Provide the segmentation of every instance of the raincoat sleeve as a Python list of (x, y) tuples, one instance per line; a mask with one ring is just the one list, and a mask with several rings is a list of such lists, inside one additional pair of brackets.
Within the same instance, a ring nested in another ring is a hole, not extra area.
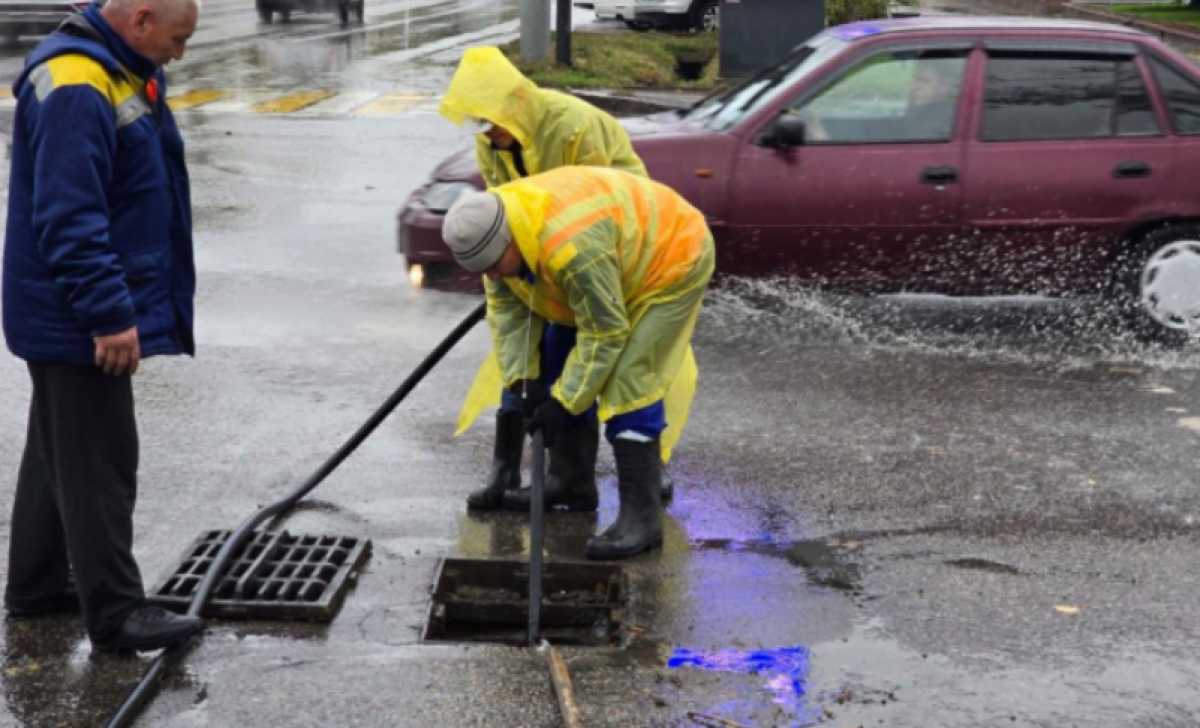
[[(619, 266), (612, 246), (582, 246), (564, 256), (570, 258), (563, 266), (558, 278), (576, 320), (577, 330), (576, 344), (567, 359), (561, 376), (552, 389), (552, 394), (571, 414), (581, 414), (596, 400), (616, 366), (630, 336), (631, 328), (625, 307)], [(603, 235), (613, 223), (607, 222), (583, 232), (579, 237)]]
[(544, 321), (540, 316), (531, 313), (529, 309), (504, 282), (485, 279), (485, 290), (487, 306), (487, 319), (492, 334), (493, 348), (498, 361), (502, 386), (507, 388), (519, 380), (539, 377), (540, 371), (539, 344), (541, 340)]

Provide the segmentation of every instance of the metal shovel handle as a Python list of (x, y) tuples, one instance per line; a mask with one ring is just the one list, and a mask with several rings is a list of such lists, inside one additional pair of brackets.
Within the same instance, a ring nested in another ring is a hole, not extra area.
[(532, 457), (530, 503), (529, 595), (528, 641), (531, 646), (537, 646), (540, 640), (540, 626), (543, 580), (544, 503), (545, 453), (542, 431), (537, 431), (532, 436)]

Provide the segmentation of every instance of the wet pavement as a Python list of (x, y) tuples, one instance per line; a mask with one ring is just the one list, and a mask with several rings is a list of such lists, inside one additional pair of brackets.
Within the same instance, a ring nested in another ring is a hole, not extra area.
[[(605, 647), (563, 647), (586, 725), (803, 726), (1194, 726), (1200, 710), (1199, 573), (1200, 345), (1173, 351), (1138, 342), (1116, 328), (1094, 302), (906, 296), (847, 298), (774, 282), (736, 282), (709, 295), (696, 336), (702, 383), (688, 429), (671, 465), (677, 496), (667, 511), (664, 550), (629, 562), (630, 600), (617, 641)], [(410, 289), (394, 247), (395, 209), (444, 154), (469, 140), (430, 112), (383, 118), (317, 118), (181, 113), (192, 168), (199, 277), (196, 360), (150, 359), (136, 378), (142, 452), (135, 549), (148, 587), (173, 567), (182, 549), (204, 530), (229, 528), (296, 487), (335, 450), (478, 301), (473, 297)], [(528, 531), (520, 514), (468, 515), (463, 500), (485, 472), (492, 442), (485, 424), (452, 439), (459, 402), (489, 343), (482, 325), (446, 358), (364, 445), (280, 525), (290, 532), (369, 537), (374, 549), (335, 621), (327, 625), (216, 619), (138, 722), (156, 726), (559, 726), (544, 656), (512, 646), (422, 643), (434, 574), (441, 557), (527, 557)], [(0, 725), (96, 726), (115, 709), (150, 659), (93, 655), (76, 618), (3, 622)], [(553, 562), (579, 559), (587, 535), (615, 516), (614, 468), (608, 448), (601, 446), (601, 512), (550, 516), (546, 552)], [(0, 473), (16, 474), (29, 388), (20, 361), (0, 360)], [(331, 75), (434, 85), (452, 51), (352, 60)], [(277, 78), (262, 56), (238, 56), (237, 71), (255, 85)], [(217, 73), (216, 59), (199, 53), (179, 74), (188, 82)], [(0, 502), (11, 503), (12, 476), (0, 478)]]

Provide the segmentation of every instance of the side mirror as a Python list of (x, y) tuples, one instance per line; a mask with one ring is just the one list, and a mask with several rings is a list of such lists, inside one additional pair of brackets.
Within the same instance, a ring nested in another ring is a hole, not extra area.
[(806, 131), (806, 122), (794, 116), (783, 115), (779, 117), (762, 138), (761, 142), (763, 146), (781, 148), (801, 146), (805, 143)]

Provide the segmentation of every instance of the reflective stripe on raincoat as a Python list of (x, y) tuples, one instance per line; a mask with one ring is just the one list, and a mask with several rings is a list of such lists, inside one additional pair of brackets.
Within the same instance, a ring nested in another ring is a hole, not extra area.
[[(527, 78), (495, 47), (467, 48), (440, 106), (440, 113), (453, 123), (462, 124), (468, 117), (485, 120), (504, 128), (519, 142), (525, 170), (530, 175), (567, 165), (609, 166), (647, 177), (647, 171), (632, 146), (625, 130), (611, 115), (574, 96), (540, 88)], [(476, 158), (484, 180), (490, 188), (520, 178), (511, 152), (493, 149), (486, 135), (476, 134)]]
[(500, 186), (493, 191), (501, 197), (513, 238), (535, 279), (532, 284), (518, 277), (484, 281), (494, 349), (467, 397), (459, 423), (461, 433), (482, 409), (498, 401), (499, 388), (539, 374), (537, 346), (545, 320), (576, 327), (578, 339), (551, 394), (571, 413), (581, 413), (597, 400), (602, 421), (665, 399), (668, 428), (662, 439), (664, 461), (683, 429), (694, 390), (696, 369), (689, 343), (714, 264), (713, 241), (702, 214), (666, 185), (616, 170), (594, 167), (565, 167)]

